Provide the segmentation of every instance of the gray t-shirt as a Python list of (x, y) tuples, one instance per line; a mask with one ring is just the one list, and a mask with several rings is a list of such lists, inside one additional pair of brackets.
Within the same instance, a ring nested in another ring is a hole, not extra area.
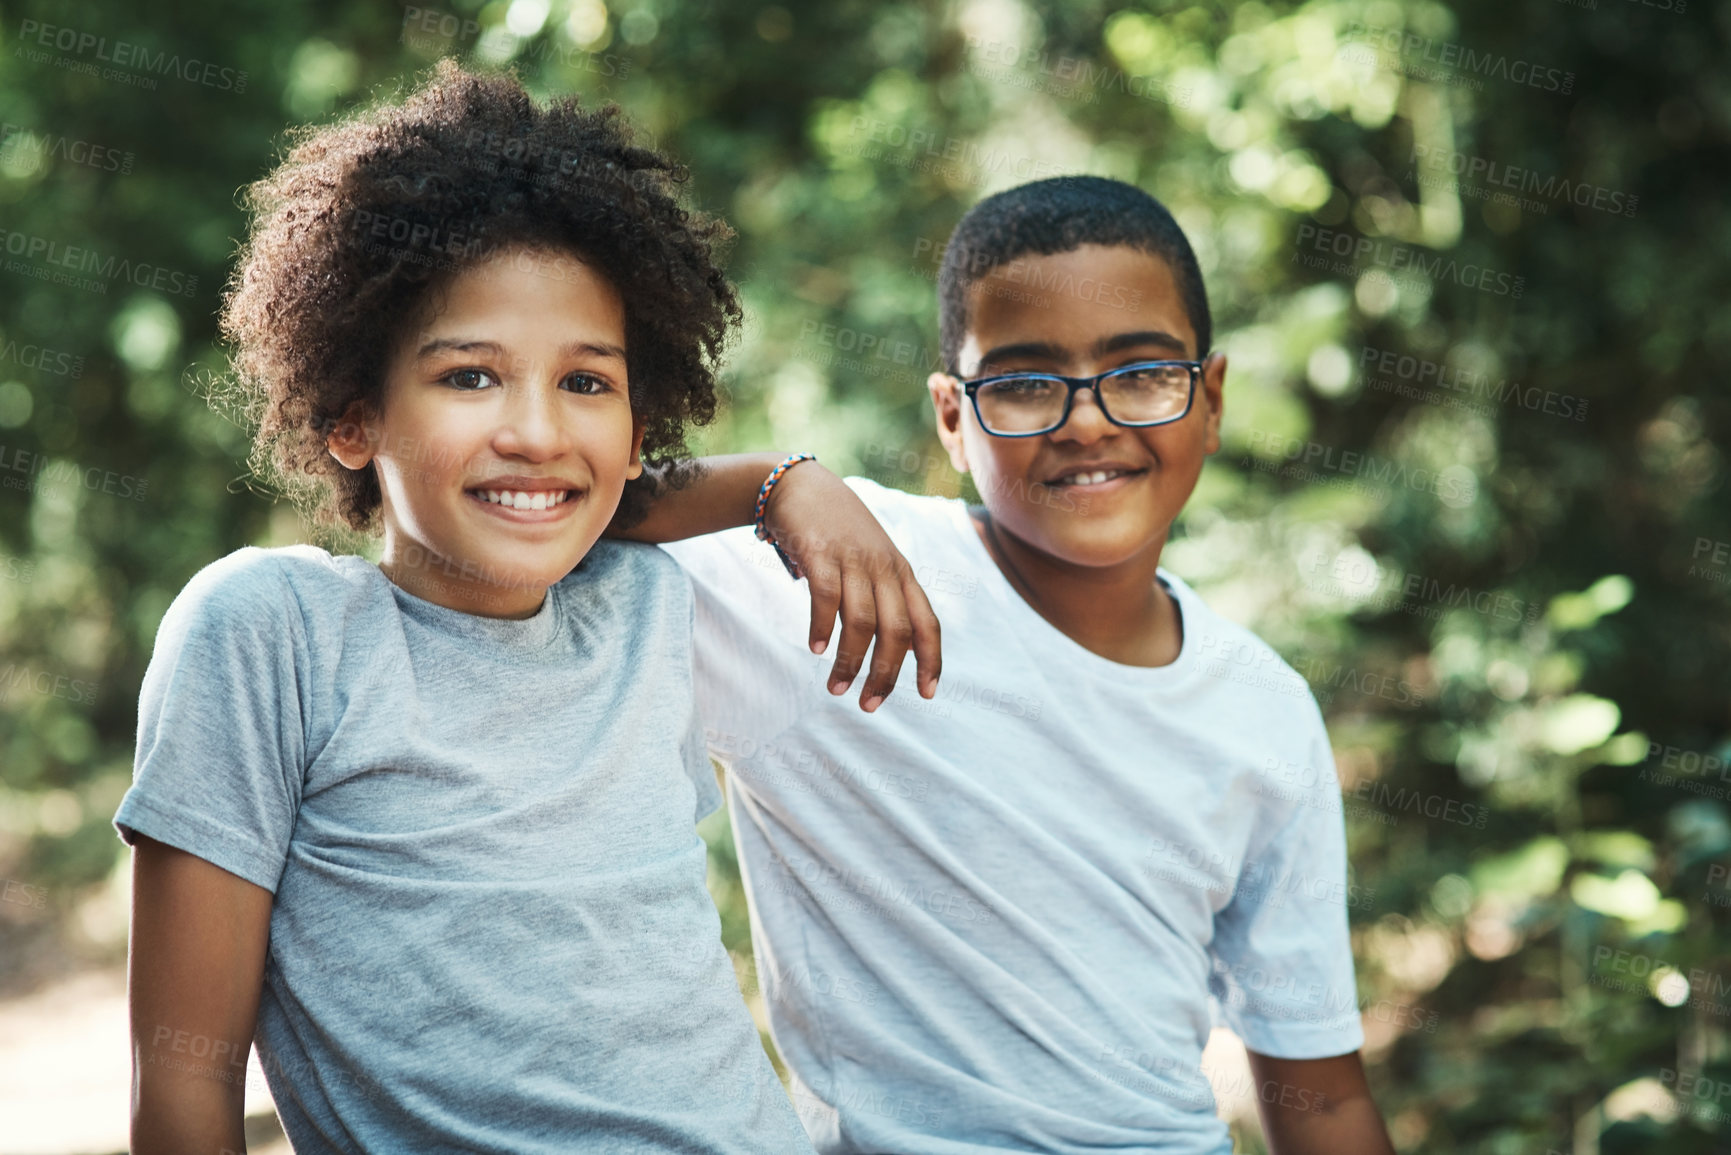
[(705, 883), (706, 854), (693, 822), (720, 803), (695, 717), (691, 665), (692, 592), (675, 564), (653, 547), (601, 542), (527, 620), (488, 619), (439, 606), (398, 589), (372, 562), (305, 546), (239, 550), (197, 573), (164, 616), (142, 688), (135, 779), (114, 820), (126, 839), (134, 831), (196, 855), (275, 893), (256, 1043), (286, 1131), (297, 1152), (811, 1152), (739, 995)]

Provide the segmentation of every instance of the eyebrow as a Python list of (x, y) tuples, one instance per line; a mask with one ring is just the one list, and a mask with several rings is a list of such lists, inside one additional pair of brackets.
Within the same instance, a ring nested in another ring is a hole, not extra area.
[[(1186, 343), (1172, 334), (1158, 330), (1143, 330), (1115, 334), (1097, 341), (1090, 351), (1096, 358), (1131, 348), (1147, 345), (1165, 346), (1182, 355), (1188, 351)], [(988, 367), (1015, 360), (1036, 359), (1063, 361), (1069, 356), (1069, 350), (1048, 342), (1026, 342), (996, 347), (981, 357), (978, 370), (984, 372)]]
[[(504, 356), (505, 349), (496, 342), (458, 338), (440, 338), (425, 342), (416, 352), (417, 359), (423, 359), (436, 353), (448, 351), (487, 353), (496, 356)], [(618, 346), (603, 342), (576, 341), (565, 344), (558, 351), (562, 356), (593, 356), (615, 359), (622, 361), (626, 360), (625, 350)]]

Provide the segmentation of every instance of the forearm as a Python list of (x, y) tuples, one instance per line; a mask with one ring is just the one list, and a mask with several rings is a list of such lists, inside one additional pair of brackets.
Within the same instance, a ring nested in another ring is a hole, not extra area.
[(757, 495), (765, 479), (785, 457), (781, 454), (763, 453), (703, 457), (695, 463), (700, 473), (678, 488), (666, 484), (641, 520), (624, 530), (609, 529), (608, 536), (657, 544), (684, 539), (753, 523)]
[(1262, 1104), (1262, 1120), (1272, 1155), (1334, 1155), (1348, 1151), (1356, 1155), (1393, 1155), (1393, 1148), (1379, 1111), (1367, 1094), (1337, 1101), (1324, 1101), (1321, 1111), (1296, 1111), (1271, 1102)]
[[(815, 460), (802, 459), (786, 471), (769, 492), (763, 522), (789, 572), (809, 584), (811, 614), (808, 644), (813, 654), (825, 653), (839, 613), (843, 628), (828, 686), (833, 695), (844, 692), (856, 676), (869, 649), (873, 661), (860, 697), (862, 710), (873, 711), (892, 691), (909, 647), (916, 653), (919, 694), (934, 698), (941, 669), (940, 625), (909, 564), (857, 492)], [(766, 481), (787, 458), (777, 454), (746, 454), (699, 459), (699, 476), (676, 488), (664, 484), (635, 525), (608, 527), (608, 535), (656, 545), (754, 523), (757, 498)]]
[(236, 1088), (200, 1087), (166, 1076), (143, 1078), (135, 1085), (130, 1150), (135, 1155), (241, 1155), (246, 1149), (244, 1134), (244, 1078)]
[(1280, 1059), (1249, 1050), (1248, 1056), (1253, 1074), (1258, 1081), (1261, 1116), (1271, 1155), (1335, 1155), (1346, 1151), (1356, 1155), (1393, 1155), (1393, 1148), (1369, 1090), (1358, 1052), (1316, 1059)]

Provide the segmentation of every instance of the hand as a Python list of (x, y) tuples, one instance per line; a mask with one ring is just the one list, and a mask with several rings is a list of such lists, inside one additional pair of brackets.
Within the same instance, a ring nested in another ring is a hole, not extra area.
[(860, 699), (861, 708), (870, 713), (889, 695), (910, 646), (916, 655), (918, 692), (927, 699), (935, 697), (941, 666), (939, 623), (911, 567), (866, 506), (840, 478), (813, 460), (792, 466), (772, 489), (765, 511), (765, 526), (808, 580), (811, 594), (810, 648), (820, 655), (827, 647), (839, 609), (843, 627), (827, 688), (833, 694), (843, 694), (852, 683), (875, 634), (871, 665)]

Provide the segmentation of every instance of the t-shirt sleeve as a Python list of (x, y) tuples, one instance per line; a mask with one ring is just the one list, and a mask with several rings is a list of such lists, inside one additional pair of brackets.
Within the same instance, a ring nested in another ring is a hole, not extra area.
[(695, 594), (694, 637), (697, 711), (700, 722), (700, 744), (731, 768), (737, 768), (735, 756), (741, 746), (763, 741), (793, 722), (814, 662), (819, 661), (806, 647), (810, 613), (809, 584), (791, 579), (769, 545), (756, 539), (750, 529), (740, 528), (663, 545), (689, 577)]
[[(707, 750), (701, 713), (698, 708), (694, 695), (687, 699), (690, 707), (680, 745), (680, 752), (683, 768), (692, 781), (696, 792), (694, 821), (699, 822), (719, 808), (722, 802), (722, 797)], [(696, 603), (688, 580), (682, 575), (679, 583), (683, 591), (687, 638), (695, 639)]]
[(113, 820), (122, 838), (130, 844), (138, 833), (190, 853), (274, 893), (283, 868), (300, 801), (306, 752), (301, 671), (307, 669), (307, 640), (299, 606), (276, 560), (261, 550), (246, 549), (200, 570), (175, 599), (162, 620), (141, 688), (134, 779)]
[[(833, 627), (830, 647), (819, 657), (807, 648), (811, 608), (809, 583), (791, 577), (769, 544), (757, 539), (750, 528), (742, 527), (662, 545), (692, 580), (697, 606), (695, 625), (698, 704), (709, 752), (764, 790), (772, 790), (775, 777), (751, 773), (762, 752), (824, 689), (841, 631), (839, 619)], [(935, 500), (906, 494), (858, 476), (844, 479), (903, 552), (908, 554), (908, 531), (921, 503)]]
[(1297, 795), (1269, 792), (1233, 898), (1215, 918), (1210, 991), (1218, 999), (1224, 1019), (1250, 1050), (1272, 1057), (1294, 1059), (1323, 1058), (1357, 1051), (1363, 1043), (1348, 921), (1349, 895), (1344, 825), (1337, 774), (1325, 726), (1312, 703), (1313, 731), (1308, 757), (1324, 787)]

